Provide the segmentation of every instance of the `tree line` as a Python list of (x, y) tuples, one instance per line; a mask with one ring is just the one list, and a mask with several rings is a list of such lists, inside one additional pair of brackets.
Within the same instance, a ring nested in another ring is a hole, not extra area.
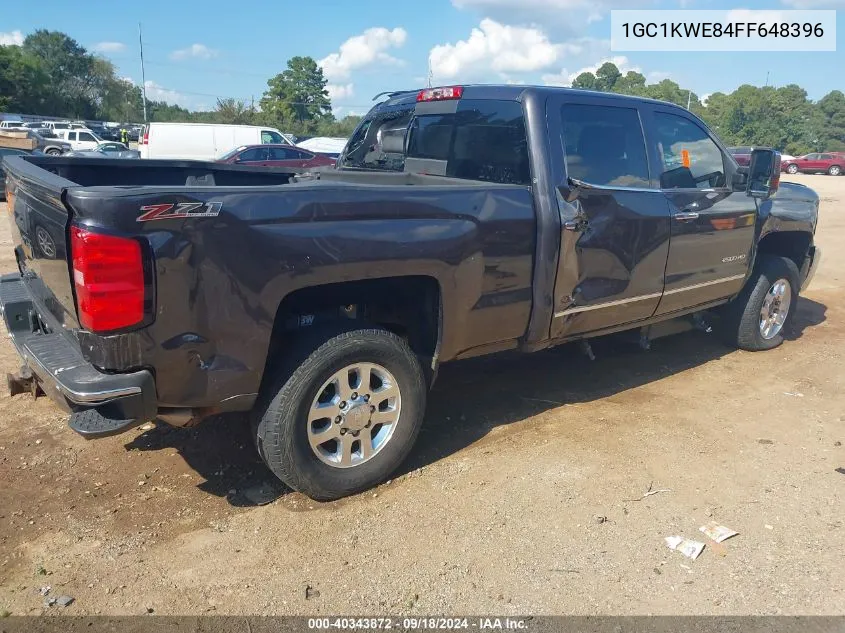
[[(118, 76), (113, 63), (88, 51), (70, 36), (57, 31), (37, 30), (26, 37), (21, 45), (0, 46), (0, 111), (73, 119), (127, 122), (143, 122), (144, 105), (141, 87)], [(162, 101), (146, 100), (149, 121), (202, 122), (265, 125), (298, 135), (349, 136), (361, 118), (350, 115), (339, 120), (334, 117), (323, 71), (312, 58), (296, 56), (288, 61), (286, 69), (269, 80), (266, 90), (257, 105), (233, 98), (218, 98), (214, 110), (194, 111)]]
[[(593, 72), (580, 73), (572, 87), (662, 99), (686, 107), (702, 117), (727, 145), (770, 146), (795, 156), (814, 151), (845, 151), (845, 95), (837, 89), (815, 102), (808, 99), (806, 91), (796, 84), (780, 87), (743, 85), (730, 93), (713, 93), (703, 103), (697, 94), (668, 79), (647, 85), (645, 75), (631, 70), (624, 74), (610, 61)], [(57, 117), (126, 122), (143, 121), (142, 88), (118, 76), (112, 62), (93, 54), (62, 32), (39, 30), (27, 36), (21, 46), (0, 46), (0, 110)], [(214, 110), (194, 111), (161, 101), (146, 101), (150, 121), (184, 121), (266, 125), (298, 135), (349, 136), (361, 117), (349, 116), (339, 120), (334, 117), (323, 71), (312, 57), (296, 56), (289, 60), (285, 69), (267, 81), (267, 88), (257, 104), (232, 98), (218, 99)]]
[(817, 102), (808, 99), (807, 92), (798, 85), (792, 84), (777, 88), (770, 86), (761, 87), (745, 84), (728, 94), (718, 92), (710, 95), (703, 104), (698, 95), (668, 79), (652, 84), (646, 84), (646, 78), (640, 72), (630, 71), (623, 75), (615, 64), (608, 62), (599, 67), (595, 73), (587, 72), (579, 74), (573, 82), (573, 87), (660, 99), (686, 107), (703, 119), (728, 146), (747, 146), (772, 147), (792, 155), (799, 155), (820, 151), (845, 151), (845, 93), (834, 89)]

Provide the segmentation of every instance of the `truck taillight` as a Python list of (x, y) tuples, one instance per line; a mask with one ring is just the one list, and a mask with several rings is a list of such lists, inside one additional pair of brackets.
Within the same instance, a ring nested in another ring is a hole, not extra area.
[(419, 91), (417, 97), (417, 102), (443, 101), (448, 100), (456, 100), (461, 99), (463, 92), (463, 87), (459, 86), (454, 86), (450, 87), (430, 88)]
[(145, 130), (142, 137), (141, 144), (146, 145), (148, 145), (149, 139), (149, 129)]
[(73, 275), (80, 325), (93, 332), (106, 332), (123, 329), (144, 321), (145, 286), (142, 251), (140, 243), (132, 239), (96, 233), (73, 225), (70, 230), (70, 240)]

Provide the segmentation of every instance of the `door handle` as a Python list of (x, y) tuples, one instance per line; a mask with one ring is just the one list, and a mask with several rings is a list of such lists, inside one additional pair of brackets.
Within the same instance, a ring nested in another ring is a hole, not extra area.
[(680, 221), (689, 221), (694, 220), (699, 218), (699, 212), (686, 210), (674, 214), (673, 219)]

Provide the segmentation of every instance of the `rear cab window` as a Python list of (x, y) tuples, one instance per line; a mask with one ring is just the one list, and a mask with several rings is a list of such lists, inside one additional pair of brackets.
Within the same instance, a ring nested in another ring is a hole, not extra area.
[(430, 174), (493, 183), (527, 185), (531, 182), (528, 147), (522, 104), (514, 100), (468, 99), (419, 104), (426, 107), (417, 107), (416, 93), (408, 93), (393, 103), (374, 108), (355, 131), (339, 161), (341, 167)]

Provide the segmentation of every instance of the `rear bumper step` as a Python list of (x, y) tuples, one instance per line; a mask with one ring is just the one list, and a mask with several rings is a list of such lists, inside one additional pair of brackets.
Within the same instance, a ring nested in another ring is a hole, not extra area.
[[(105, 374), (86, 361), (76, 340), (61, 327), (49, 313), (37, 310), (26, 285), (18, 273), (0, 276), (0, 309), (13, 342), (26, 367), (30, 370), (45, 393), (71, 413), (71, 428), (87, 438), (104, 437), (128, 430), (156, 417), (157, 406), (155, 386), (152, 374), (145, 370), (116, 374)], [(33, 330), (34, 321), (42, 321), (47, 327), (48, 333)]]

